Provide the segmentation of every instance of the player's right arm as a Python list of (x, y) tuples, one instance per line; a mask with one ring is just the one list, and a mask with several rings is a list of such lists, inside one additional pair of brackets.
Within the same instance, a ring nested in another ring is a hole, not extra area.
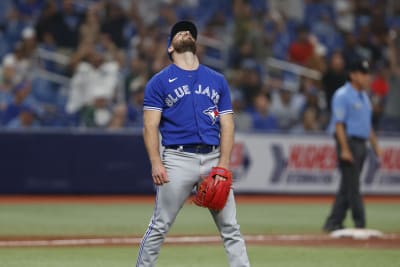
[(348, 144), (345, 126), (345, 121), (347, 114), (346, 102), (345, 95), (339, 92), (334, 95), (332, 102), (332, 109), (335, 126), (335, 132), (336, 136), (340, 149), (340, 158), (345, 161), (353, 162), (353, 157), (350, 149)]
[(169, 182), (165, 168), (163, 164), (160, 156), (159, 143), (159, 126), (161, 118), (161, 112), (154, 110), (144, 110), (144, 122), (143, 135), (145, 144), (149, 158), (151, 163), (152, 171), (152, 176), (154, 184), (159, 185)]

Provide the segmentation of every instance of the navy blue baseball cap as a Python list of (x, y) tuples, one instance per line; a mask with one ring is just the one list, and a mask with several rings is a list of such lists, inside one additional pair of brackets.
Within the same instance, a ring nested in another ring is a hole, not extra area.
[(348, 68), (348, 72), (355, 72), (370, 73), (371, 71), (370, 65), (368, 61), (369, 60), (363, 59), (359, 59), (350, 63)]
[(185, 31), (189, 31), (195, 40), (197, 39), (197, 28), (193, 22), (184, 20), (182, 21), (180, 21), (173, 25), (173, 26), (168, 37), (167, 44), (167, 51), (168, 55), (172, 60), (171, 55), (168, 51), (168, 49), (171, 45), (172, 41), (174, 37), (178, 32)]

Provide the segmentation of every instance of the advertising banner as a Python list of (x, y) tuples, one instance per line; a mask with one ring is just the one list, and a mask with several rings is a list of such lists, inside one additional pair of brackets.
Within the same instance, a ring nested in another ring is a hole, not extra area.
[[(332, 137), (325, 135), (306, 135), (296, 136), (292, 135), (250, 134), (237, 134), (232, 157), (232, 169), (234, 173), (236, 192), (259, 193), (270, 193), (325, 194), (335, 193), (338, 187), (340, 179), (340, 174), (337, 168), (336, 148)], [(382, 158), (378, 159), (372, 151), (368, 148), (368, 155), (361, 176), (361, 189), (364, 193), (373, 194), (400, 194), (400, 137), (380, 137), (379, 141), (383, 154)]]
[[(154, 188), (151, 177), (151, 167), (146, 152), (141, 133), (124, 132), (73, 131), (67, 132), (0, 132), (0, 163), (0, 178), (2, 182), (0, 194), (28, 194), (32, 193), (53, 194), (154, 194)], [(334, 194), (339, 186), (340, 174), (337, 168), (336, 151), (333, 139), (325, 135), (303, 135), (239, 133), (232, 153), (231, 168), (234, 174), (234, 186), (237, 193)], [(379, 143), (384, 153), (379, 162), (370, 149), (361, 176), (361, 189), (366, 194), (400, 194), (400, 137), (379, 137)]]

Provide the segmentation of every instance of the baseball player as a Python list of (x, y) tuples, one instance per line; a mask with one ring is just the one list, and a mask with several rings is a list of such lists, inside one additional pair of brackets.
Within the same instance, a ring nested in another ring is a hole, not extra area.
[[(210, 170), (214, 166), (228, 169), (234, 138), (233, 115), (228, 85), (226, 81), (222, 75), (199, 63), (196, 50), (197, 27), (190, 21), (180, 21), (172, 27), (168, 40), (167, 53), (173, 63), (168, 66), (152, 77), (146, 86), (144, 101), (144, 140), (151, 164), (153, 181), (156, 187), (156, 201), (153, 214), (140, 246), (136, 266), (154, 266), (165, 238), (179, 211), (191, 193), (193, 189)], [(231, 188), (225, 207), (219, 211), (210, 210), (224, 243), (230, 266), (250, 266), (244, 240), (241, 235), (236, 218), (236, 207), (233, 192)], [(161, 133), (164, 150), (161, 156), (159, 150), (159, 132)], [(216, 176), (216, 182), (223, 177)]]

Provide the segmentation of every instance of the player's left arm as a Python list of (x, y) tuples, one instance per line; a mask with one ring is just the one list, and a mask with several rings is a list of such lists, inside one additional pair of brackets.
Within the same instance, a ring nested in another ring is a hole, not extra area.
[(218, 105), (219, 112), (220, 130), (220, 158), (217, 166), (222, 168), (229, 169), (231, 154), (233, 149), (234, 141), (234, 127), (233, 112), (230, 94), (230, 90), (227, 82), (223, 77), (222, 81), (221, 86), (220, 96), (221, 95)]
[(223, 167), (224, 168), (229, 169), (229, 165), (234, 142), (234, 128), (233, 115), (232, 113), (228, 113), (220, 116), (220, 158), (218, 164), (219, 167)]

